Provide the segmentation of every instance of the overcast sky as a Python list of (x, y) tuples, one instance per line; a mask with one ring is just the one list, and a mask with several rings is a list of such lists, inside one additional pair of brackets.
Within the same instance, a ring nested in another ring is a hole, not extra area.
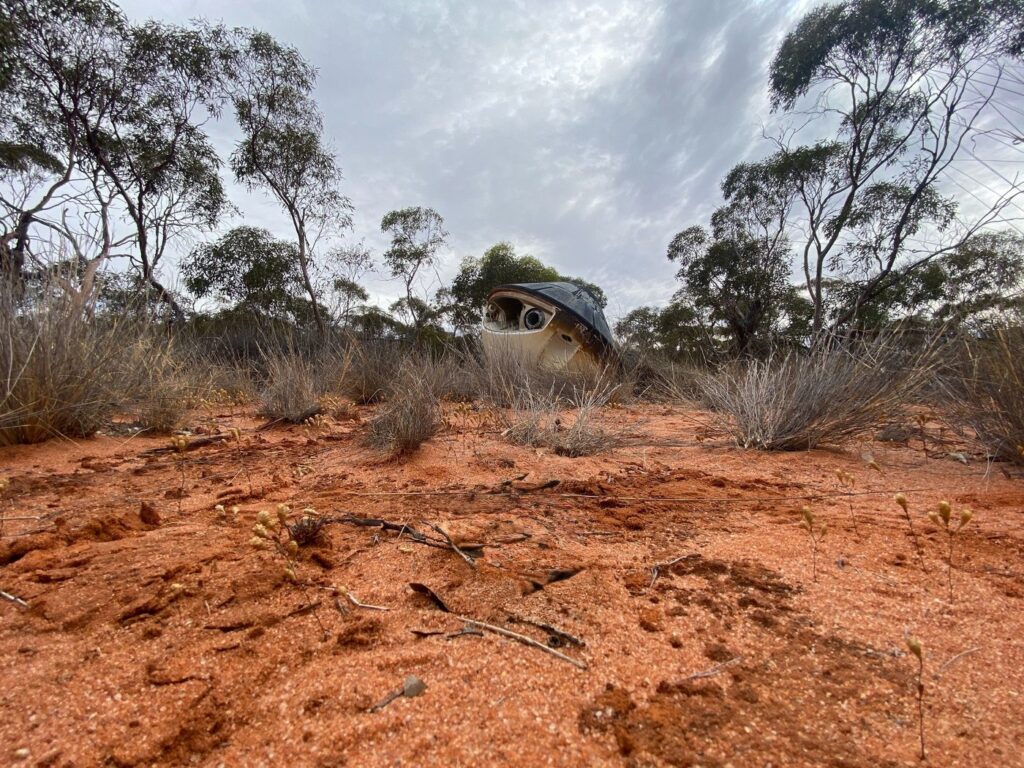
[[(767, 64), (782, 36), (811, 4), (773, 0), (613, 0), (594, 2), (547, 0), (340, 2), (323, 0), (121, 0), (132, 20), (152, 18), (179, 23), (198, 16), (230, 25), (257, 27), (298, 48), (319, 70), (317, 98), (325, 117), (325, 132), (344, 169), (344, 190), (355, 206), (354, 240), (363, 240), (379, 255), (383, 245), (378, 222), (388, 210), (415, 205), (432, 206), (445, 218), (451, 241), (439, 274), (449, 279), (463, 255), (479, 255), (496, 241), (507, 240), (567, 273), (598, 282), (608, 293), (611, 320), (642, 303), (666, 303), (674, 289), (674, 269), (664, 256), (671, 235), (690, 224), (703, 223), (720, 200), (718, 182), (734, 163), (763, 153), (762, 123), (767, 120)], [(242, 215), (224, 225), (260, 224), (283, 236), (290, 234), (282, 217), (270, 202), (231, 188)], [(396, 285), (372, 280), (374, 298), (382, 304), (397, 296)], [(212, 130), (226, 157), (234, 138), (226, 121)]]

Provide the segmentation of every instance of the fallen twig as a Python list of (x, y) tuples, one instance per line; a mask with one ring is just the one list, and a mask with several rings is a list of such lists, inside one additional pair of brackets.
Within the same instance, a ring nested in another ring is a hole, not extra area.
[(558, 645), (573, 645), (579, 647), (585, 647), (585, 642), (581, 639), (576, 637), (568, 633), (549, 624), (532, 619), (511, 615), (508, 619), (515, 623), (521, 623), (533, 626), (549, 634), (549, 646), (554, 647), (558, 647)]
[(730, 660), (683, 678), (677, 682), (682, 683), (694, 680), (708, 678), (716, 675), (728, 668), (742, 662), (744, 657), (738, 656)]
[(430, 528), (442, 535), (452, 550), (456, 552), (470, 567), (476, 569), (475, 561), (459, 548), (454, 542), (447, 532), (445, 531), (439, 526), (435, 524), (430, 524)]
[(25, 608), (29, 607), (29, 604), (24, 600), (16, 596), (11, 594), (4, 591), (0, 591), (0, 598), (7, 600), (14, 603), (19, 606)]
[[(203, 446), (233, 438), (232, 432), (223, 433), (186, 438), (184, 445), (184, 451), (191, 451)], [(139, 453), (140, 456), (150, 456), (181, 452), (178, 446), (170, 445), (148, 449)]]
[(529, 637), (501, 627), (463, 616), (455, 617), (467, 623), (542, 650), (585, 671), (587, 667), (585, 662), (572, 658)]
[(942, 665), (939, 668), (933, 675), (933, 679), (939, 679), (942, 673), (949, 667), (957, 661), (966, 656), (975, 653), (983, 648), (980, 646), (976, 646), (959, 653), (953, 656)]
[(649, 587), (653, 587), (660, 575), (662, 569), (669, 568), (683, 560), (694, 556), (692, 552), (688, 554), (679, 556), (668, 562), (655, 564), (651, 569), (652, 577)]
[(273, 426), (281, 423), (296, 424), (302, 424), (308, 419), (324, 412), (322, 406), (317, 405), (301, 413), (296, 417), (290, 419), (283, 417), (269, 420), (258, 427), (255, 431), (261, 432), (266, 430)]
[(373, 605), (360, 602), (356, 597), (356, 596), (344, 588), (338, 588), (338, 592), (346, 597), (349, 602), (356, 607), (372, 610), (383, 611), (390, 611), (389, 607)]

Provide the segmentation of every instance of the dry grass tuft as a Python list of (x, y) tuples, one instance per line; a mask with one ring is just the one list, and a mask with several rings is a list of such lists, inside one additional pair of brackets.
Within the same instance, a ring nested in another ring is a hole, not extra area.
[(808, 354), (790, 353), (781, 358), (734, 364), (703, 376), (699, 381), (703, 399), (740, 446), (765, 450), (800, 450), (813, 448), (825, 442), (838, 443), (869, 431), (898, 413), (934, 370), (932, 347), (916, 352), (907, 351), (895, 339), (879, 339), (846, 346), (838, 346)]
[(143, 322), (122, 317), (95, 319), (61, 294), (43, 290), (29, 306), (6, 294), (0, 297), (0, 445), (39, 442), (55, 436), (81, 437), (93, 434), (145, 392), (149, 366), (166, 354), (166, 341), (150, 331)]
[(385, 341), (361, 343), (352, 349), (351, 362), (340, 381), (339, 393), (360, 405), (372, 404), (383, 400), (394, 383), (408, 351), (400, 343)]
[(956, 426), (965, 425), (970, 427), (991, 456), (1024, 464), (1024, 326), (997, 329), (985, 339), (962, 342), (953, 372), (941, 379), (947, 405)]
[(623, 431), (610, 431), (598, 425), (595, 416), (616, 394), (618, 386), (610, 383), (601, 387), (599, 382), (595, 388), (579, 388), (570, 393), (562, 391), (537, 391), (527, 388), (519, 390), (518, 399), (509, 410), (507, 418), (509, 425), (503, 434), (511, 441), (518, 444), (550, 448), (558, 455), (577, 457), (593, 455), (610, 450), (622, 443)]
[(412, 359), (403, 366), (397, 378), (389, 388), (388, 399), (379, 412), (370, 422), (367, 440), (371, 446), (394, 457), (405, 455), (418, 449), (420, 445), (438, 432), (442, 423), (439, 400), (428, 377), (423, 376), (421, 367)]
[(291, 348), (268, 351), (263, 358), (266, 369), (266, 380), (259, 396), (259, 412), (263, 417), (298, 424), (319, 410), (324, 392), (324, 384), (313, 361)]

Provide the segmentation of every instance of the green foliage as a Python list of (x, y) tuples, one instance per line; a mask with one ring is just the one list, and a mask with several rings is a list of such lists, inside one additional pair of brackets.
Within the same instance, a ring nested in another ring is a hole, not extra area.
[(790, 258), (789, 243), (784, 230), (786, 199), (781, 180), (760, 165), (742, 164), (733, 169), (722, 184), (729, 203), (712, 213), (710, 233), (699, 227), (691, 227), (677, 234), (668, 247), (668, 259), (679, 264), (677, 278), (683, 284), (675, 300), (680, 304), (691, 307), (694, 314), (704, 317), (707, 325), (715, 328), (721, 325), (729, 337), (734, 351), (739, 354), (767, 351), (788, 327), (787, 311), (796, 313), (800, 308), (788, 279)]
[(449, 310), (454, 325), (459, 328), (474, 328), (481, 322), (481, 311), (490, 290), (499, 285), (511, 283), (557, 281), (561, 278), (557, 271), (529, 255), (517, 256), (513, 245), (507, 242), (500, 242), (491, 247), (479, 258), (468, 257), (464, 259), (450, 289), (451, 304)]
[[(79, 219), (87, 214), (103, 216), (100, 256), (105, 257), (110, 251), (109, 212), (112, 197), (135, 231), (132, 264), (176, 315), (182, 315), (173, 295), (157, 281), (157, 267), (171, 240), (184, 233), (214, 227), (228, 204), (218, 171), (220, 162), (202, 126), (203, 113), (217, 113), (221, 94), (220, 41), (205, 30), (155, 23), (132, 25), (114, 4), (97, 0), (8, 0), (3, 7), (17, 33), (11, 52), (15, 61), (6, 69), (5, 114), (0, 141), (6, 149), (4, 165), (19, 172), (32, 164), (46, 182), (36, 200), (11, 213), (17, 234), (12, 261), (22, 264), (30, 227), (37, 223), (37, 213), (60, 206), (77, 207)], [(97, 211), (84, 209), (81, 194), (70, 186), (76, 183), (97, 189)]]
[(399, 306), (410, 318), (413, 328), (417, 331), (432, 319), (429, 304), (413, 294), (420, 273), (435, 264), (438, 250), (446, 243), (448, 234), (444, 229), (444, 219), (431, 208), (411, 207), (386, 213), (381, 222), (381, 231), (391, 236), (391, 245), (383, 255), (383, 261), (392, 278), (399, 280), (403, 285), (405, 296)]
[(577, 278), (563, 276), (556, 270), (530, 255), (517, 255), (513, 244), (502, 241), (489, 248), (480, 258), (468, 257), (463, 260), (449, 290), (443, 295), (445, 310), (457, 329), (475, 328), (481, 321), (482, 308), (490, 291), (499, 285), (515, 283), (569, 281), (586, 288), (595, 298), (602, 307), (606, 306), (607, 299), (602, 289), (593, 283)]
[(322, 333), (326, 327), (314, 282), (314, 250), (318, 241), (326, 232), (343, 230), (351, 225), (351, 202), (340, 192), (341, 172), (334, 155), (324, 143), (322, 118), (311, 93), (315, 80), (315, 71), (294, 48), (282, 45), (266, 34), (249, 30), (235, 30), (232, 37), (234, 48), (231, 55), (228, 85), (231, 103), (243, 135), (231, 157), (231, 166), (236, 178), (249, 189), (265, 191), (281, 205), (291, 222), (297, 241), (296, 257), (315, 322)]
[(1024, 4), (1018, 0), (983, 0), (976, 2), (940, 2), (936, 0), (849, 0), (832, 5), (821, 6), (805, 15), (794, 30), (786, 36), (770, 66), (770, 88), (773, 107), (789, 109), (817, 84), (832, 81), (834, 74), (860, 62), (871, 62), (864, 71), (898, 72), (906, 67), (921, 70), (953, 63), (967, 51), (982, 47), (1011, 55), (1020, 55), (1024, 17)]
[(625, 349), (643, 353), (657, 352), (675, 361), (694, 361), (711, 359), (718, 354), (713, 345), (714, 340), (693, 306), (677, 299), (661, 309), (645, 306), (633, 310), (616, 323), (614, 332)]
[(305, 308), (305, 303), (300, 296), (302, 281), (294, 244), (275, 239), (269, 231), (255, 227), (241, 226), (231, 230), (213, 243), (200, 245), (181, 263), (181, 270), (185, 285), (192, 294), (199, 298), (209, 297), (234, 305), (238, 311), (259, 316), (293, 318)]
[(827, 315), (832, 318), (847, 314), (851, 315), (850, 325), (858, 329), (881, 329), (911, 318), (919, 327), (944, 327), (948, 332), (962, 327), (976, 332), (1000, 323), (1024, 309), (1024, 237), (1008, 231), (981, 233), (967, 240), (950, 252), (915, 268), (896, 272), (880, 285), (870, 301), (861, 302), (855, 314), (848, 312), (862, 289), (856, 281), (835, 279), (825, 282)]
[[(920, 304), (950, 302), (938, 289), (942, 274), (956, 278), (956, 259), (948, 260), (998, 220), (1019, 187), (1011, 179), (987, 208), (959, 210), (956, 202), (940, 193), (951, 164), (983, 135), (1006, 133), (989, 123), (1006, 115), (999, 107), (998, 85), (979, 77), (979, 73), (1002, 70), (1008, 57), (1020, 56), (1024, 29), (1024, 0), (848, 0), (809, 11), (780, 46), (770, 68), (770, 95), (775, 110), (794, 111), (796, 121), (782, 133), (789, 138), (816, 121), (837, 138), (803, 146), (790, 146), (787, 138), (775, 140), (777, 152), (755, 166), (756, 189), (782, 193), (777, 210), (788, 231), (800, 233), (802, 267), (812, 308), (811, 330), (816, 340), (860, 324), (881, 322), (908, 297), (921, 294)], [(933, 269), (931, 262), (946, 261)]]

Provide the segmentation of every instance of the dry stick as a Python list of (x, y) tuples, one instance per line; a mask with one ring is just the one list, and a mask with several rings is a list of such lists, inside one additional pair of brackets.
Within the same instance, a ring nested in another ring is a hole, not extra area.
[(697, 673), (695, 673), (683, 678), (677, 682), (681, 683), (699, 679), (709, 678), (718, 674), (727, 668), (743, 662), (743, 656), (737, 656), (730, 660), (717, 665)]
[(457, 618), (467, 623), (534, 647), (544, 651), (583, 670), (587, 669), (586, 663), (572, 658), (529, 637), (498, 626), (467, 617), (453, 614)]
[(443, 530), (440, 526), (431, 523), (430, 527), (444, 537), (451, 549), (457, 553), (470, 567), (475, 569), (475, 562), (458, 547), (451, 538), (448, 533)]
[(16, 596), (11, 594), (4, 591), (0, 591), (0, 598), (7, 600), (14, 603), (19, 606), (25, 608), (29, 607), (26, 601)]
[(359, 601), (352, 593), (345, 589), (341, 589), (342, 595), (343, 593), (350, 603), (357, 607), (367, 609), (379, 611), (389, 611), (390, 607), (371, 605), (373, 604), (366, 604)]
[(955, 655), (942, 665), (933, 675), (933, 679), (939, 679), (943, 671), (960, 659), (968, 655), (975, 653), (983, 648), (980, 646), (976, 646), (959, 653)]
[(663, 563), (656, 564), (651, 568), (652, 578), (649, 586), (653, 587), (657, 579), (659, 578), (661, 569), (670, 567), (686, 558), (691, 556), (690, 554), (686, 554), (673, 559), (673, 560)]
[(917, 685), (916, 689), (917, 695), (919, 727), (919, 745), (920, 747), (919, 758), (922, 762), (926, 759), (925, 744), (924, 711), (924, 698), (925, 688), (923, 680), (924, 676), (923, 660), (923, 656), (919, 654), (915, 654), (918, 662), (917, 679)]
[[(231, 433), (217, 433), (219, 434), (194, 437), (188, 439), (184, 449), (186, 451), (190, 451), (209, 444), (219, 442), (228, 439), (232, 437)], [(151, 456), (179, 452), (179, 449), (175, 446), (165, 446), (150, 449), (140, 452), (138, 456)]]

